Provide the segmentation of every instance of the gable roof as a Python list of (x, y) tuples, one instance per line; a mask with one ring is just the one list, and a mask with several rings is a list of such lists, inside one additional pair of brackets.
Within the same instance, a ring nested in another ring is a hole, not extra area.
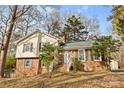
[(87, 48), (91, 48), (94, 42), (95, 41), (89, 40), (85, 41), (81, 41), (69, 43), (66, 43), (64, 47), (62, 47), (66, 50), (77, 49)]
[(35, 31), (26, 36), (20, 39), (15, 42), (17, 44), (22, 41), (31, 36), (37, 33), (42, 34), (44, 34), (57, 40), (58, 40), (60, 39), (47, 33), (38, 31)]

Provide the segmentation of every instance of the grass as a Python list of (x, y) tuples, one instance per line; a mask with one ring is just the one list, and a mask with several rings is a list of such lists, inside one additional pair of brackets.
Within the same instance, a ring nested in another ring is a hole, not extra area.
[(14, 87), (18, 88), (16, 87), (23, 88), (21, 87), (28, 88), (33, 87), (33, 88), (37, 87), (35, 88), (44, 88), (42, 87), (49, 88), (53, 87), (60, 88), (88, 88), (92, 87), (90, 88), (97, 87), (95, 88), (104, 87), (124, 87), (124, 76), (122, 76), (109, 72), (104, 71), (102, 72), (82, 72), (78, 71), (78, 72), (61, 73), (53, 73), (51, 78), (49, 78), (47, 74), (41, 75), (42, 74), (38, 75), (29, 77), (20, 78), (10, 79), (8, 80), (6, 79), (1, 82), (0, 83), (0, 87)]

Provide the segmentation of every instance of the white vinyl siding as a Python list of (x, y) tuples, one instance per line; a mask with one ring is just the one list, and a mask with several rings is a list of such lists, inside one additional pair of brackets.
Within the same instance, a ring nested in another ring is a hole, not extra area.
[[(52, 37), (45, 34), (40, 33), (36, 33), (32, 35), (19, 42), (17, 45), (16, 54), (16, 58), (22, 58), (35, 57), (39, 57), (39, 52), (41, 47), (42, 49), (43, 44), (49, 42), (51, 43), (49, 44), (53, 44), (57, 45), (58, 44), (58, 40), (56, 38), (52, 38)], [(40, 44), (41, 42), (41, 46)]]

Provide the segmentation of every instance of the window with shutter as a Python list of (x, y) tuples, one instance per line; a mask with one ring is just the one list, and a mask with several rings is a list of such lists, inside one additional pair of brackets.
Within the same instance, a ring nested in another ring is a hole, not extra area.
[(84, 60), (84, 51), (82, 50), (78, 50), (78, 57), (80, 60)]
[(88, 54), (88, 49), (85, 49), (85, 56), (87, 62), (89, 57)]
[(23, 52), (32, 52), (33, 50), (33, 43), (26, 43), (28, 44), (24, 44), (23, 47)]

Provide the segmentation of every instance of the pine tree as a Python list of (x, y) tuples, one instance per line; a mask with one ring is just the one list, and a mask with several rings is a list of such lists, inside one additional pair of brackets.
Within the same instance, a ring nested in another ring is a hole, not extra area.
[(100, 36), (102, 37), (98, 37), (93, 45), (92, 49), (93, 51), (93, 55), (100, 56), (101, 55), (102, 56), (102, 60), (106, 62), (106, 63), (110, 61), (111, 57), (111, 55), (110, 57), (111, 53), (118, 51), (121, 44), (119, 40), (113, 39), (112, 36)]
[(83, 29), (85, 28), (80, 19), (81, 18), (77, 18), (77, 17), (73, 15), (74, 16), (69, 17), (66, 24), (65, 23), (64, 31), (66, 34), (68, 38), (67, 39), (66, 37), (67, 41), (72, 41), (79, 40), (79, 38)]

